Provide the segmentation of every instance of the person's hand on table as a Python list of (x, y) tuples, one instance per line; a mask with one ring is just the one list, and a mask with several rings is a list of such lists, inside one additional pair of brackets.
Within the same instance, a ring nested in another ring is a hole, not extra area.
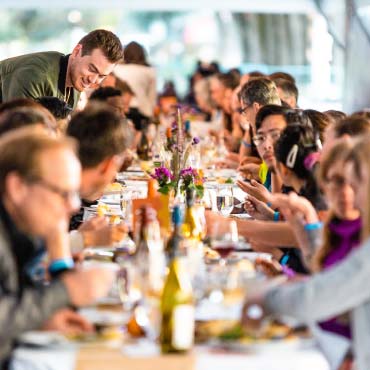
[(96, 231), (100, 230), (108, 225), (108, 222), (106, 218), (101, 216), (95, 216), (85, 221), (80, 225), (78, 229), (80, 232), (89, 231)]
[(249, 182), (239, 180), (238, 179), (237, 184), (243, 191), (261, 201), (267, 203), (269, 203), (271, 198), (271, 194), (265, 186), (254, 180), (252, 180)]
[(87, 333), (94, 332), (94, 326), (78, 313), (68, 308), (64, 308), (66, 309), (61, 309), (54, 313), (42, 326), (42, 330), (51, 331), (57, 331), (63, 334), (70, 335), (78, 335), (83, 333)]
[(269, 207), (266, 203), (259, 200), (253, 196), (249, 194), (245, 201), (244, 208), (249, 215), (258, 220), (273, 220), (274, 218), (274, 210)]
[(265, 258), (258, 257), (257, 259), (256, 257), (255, 264), (256, 270), (260, 271), (267, 276), (271, 278), (283, 274), (283, 269), (281, 265), (277, 260), (273, 258), (269, 260)]
[(242, 313), (241, 322), (246, 332), (258, 337), (262, 334), (264, 327), (268, 321), (270, 314), (267, 309), (264, 303), (267, 293), (272, 289), (288, 281), (284, 275), (281, 275), (275, 278), (267, 280), (262, 286), (259, 286), (257, 290), (250, 290), (246, 293), (245, 302), (243, 306)]
[(109, 246), (117, 242), (121, 241), (128, 232), (128, 228), (126, 224), (121, 222), (121, 223), (114, 225), (110, 225), (106, 219), (106, 218), (97, 216), (85, 222), (80, 226), (79, 231), (83, 234), (84, 244), (86, 247), (93, 246)]

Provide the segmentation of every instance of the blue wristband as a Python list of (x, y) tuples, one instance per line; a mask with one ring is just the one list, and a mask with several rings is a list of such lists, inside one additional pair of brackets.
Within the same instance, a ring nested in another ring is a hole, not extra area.
[(323, 223), (321, 222), (316, 222), (314, 223), (309, 223), (304, 225), (304, 229), (307, 231), (321, 229), (323, 227)]
[(251, 144), (244, 140), (242, 140), (242, 142), (243, 146), (247, 148), (251, 148), (253, 146)]
[(286, 265), (289, 259), (289, 255), (287, 254), (286, 254), (281, 258), (280, 263), (282, 265)]
[(279, 221), (280, 217), (280, 212), (276, 211), (274, 212), (273, 221), (275, 222)]
[(74, 266), (74, 262), (72, 258), (68, 258), (64, 259), (58, 259), (51, 262), (48, 269), (50, 273), (50, 274), (54, 274), (60, 271), (70, 269)]

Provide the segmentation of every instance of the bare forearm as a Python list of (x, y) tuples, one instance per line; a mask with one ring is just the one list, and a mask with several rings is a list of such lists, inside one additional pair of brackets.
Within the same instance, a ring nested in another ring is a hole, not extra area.
[(237, 220), (239, 234), (243, 236), (248, 239), (252, 239), (261, 243), (273, 246), (280, 247), (285, 247), (289, 246), (296, 247), (298, 244), (295, 236), (289, 224), (285, 222), (272, 222), (268, 221), (246, 220)]

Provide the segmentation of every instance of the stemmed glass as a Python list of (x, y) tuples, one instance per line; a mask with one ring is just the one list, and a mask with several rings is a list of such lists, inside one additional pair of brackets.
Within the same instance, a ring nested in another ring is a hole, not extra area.
[(227, 223), (227, 227), (225, 230), (225, 224), (221, 225), (220, 223), (213, 226), (211, 233), (212, 243), (212, 249), (216, 250), (220, 256), (220, 265), (226, 265), (226, 261), (229, 254), (235, 250), (237, 246), (238, 240), (238, 234), (237, 225), (235, 220), (232, 220)]

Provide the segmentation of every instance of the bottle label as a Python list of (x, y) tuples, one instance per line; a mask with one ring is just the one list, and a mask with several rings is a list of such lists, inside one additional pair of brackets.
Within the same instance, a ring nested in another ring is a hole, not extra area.
[(186, 350), (191, 348), (193, 344), (194, 336), (194, 307), (191, 305), (177, 305), (173, 312), (172, 342), (172, 346), (177, 349), (182, 350)]

